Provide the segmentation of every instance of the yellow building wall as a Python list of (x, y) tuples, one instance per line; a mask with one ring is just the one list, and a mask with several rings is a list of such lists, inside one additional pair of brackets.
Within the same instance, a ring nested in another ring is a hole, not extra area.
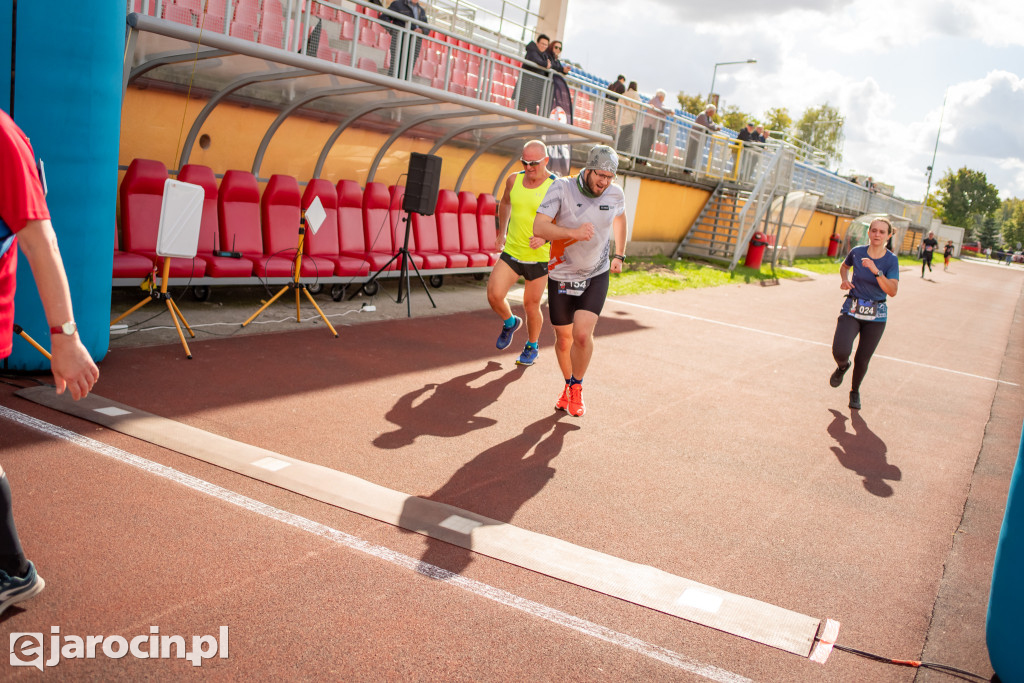
[(838, 216), (815, 211), (808, 225), (802, 242), (800, 247), (807, 248), (819, 248), (826, 250), (834, 228), (837, 226), (837, 220)]
[(668, 242), (679, 242), (696, 219), (711, 193), (706, 189), (685, 186), (644, 178), (641, 183), (632, 232), (633, 241)]

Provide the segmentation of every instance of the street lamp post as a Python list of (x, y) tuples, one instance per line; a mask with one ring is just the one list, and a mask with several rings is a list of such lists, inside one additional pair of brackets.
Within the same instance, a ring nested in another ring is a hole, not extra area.
[(714, 93), (714, 87), (717, 74), (717, 68), (724, 65), (747, 64), (752, 64), (758, 61), (755, 59), (746, 59), (748, 60), (732, 61), (715, 63), (713, 73), (713, 78), (711, 83), (711, 87), (708, 100), (710, 101)]

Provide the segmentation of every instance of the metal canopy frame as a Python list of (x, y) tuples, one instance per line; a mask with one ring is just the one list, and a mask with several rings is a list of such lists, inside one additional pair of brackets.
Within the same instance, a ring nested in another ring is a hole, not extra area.
[[(208, 101), (194, 121), (180, 151), (181, 166), (187, 162), (201, 130), (217, 107), (225, 102), (240, 102), (278, 112), (262, 137), (250, 168), (258, 176), (271, 140), (286, 120), (297, 115), (339, 122), (318, 152), (312, 177), (320, 177), (332, 148), (345, 130), (354, 126), (382, 132), (388, 136), (375, 155), (368, 177), (368, 183), (397, 141), (417, 127), (427, 127), (421, 136), (433, 141), (432, 155), (449, 143), (475, 150), (460, 172), (456, 189), (460, 188), (472, 165), (485, 153), (520, 155), (507, 144), (518, 138), (540, 137), (559, 144), (612, 143), (609, 136), (486, 101), (438, 89), (425, 84), (404, 80), (221, 34), (209, 32), (133, 12), (127, 16), (127, 34), (123, 85), (166, 87), (208, 96)], [(425, 109), (403, 120), (402, 111), (418, 107)]]

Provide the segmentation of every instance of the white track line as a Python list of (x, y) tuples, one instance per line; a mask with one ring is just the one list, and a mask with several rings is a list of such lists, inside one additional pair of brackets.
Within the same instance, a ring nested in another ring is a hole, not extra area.
[(64, 440), (252, 512), (327, 539), (344, 546), (434, 579), (441, 580), (474, 594), (656, 660), (678, 669), (715, 681), (726, 683), (750, 682), (747, 678), (726, 670), (699, 662), (684, 655), (619, 632), (424, 562), (292, 513), (279, 509), (141, 457), (0, 405), (0, 416), (53, 437)]
[[(608, 302), (626, 306), (631, 306), (651, 311), (688, 319), (732, 328), (780, 338), (792, 341), (831, 348), (831, 344), (759, 329), (750, 327), (653, 307), (635, 303), (612, 299), (607, 299)], [(879, 358), (976, 379), (1018, 387), (1019, 384), (998, 379), (922, 363), (878, 354), (871, 358)]]

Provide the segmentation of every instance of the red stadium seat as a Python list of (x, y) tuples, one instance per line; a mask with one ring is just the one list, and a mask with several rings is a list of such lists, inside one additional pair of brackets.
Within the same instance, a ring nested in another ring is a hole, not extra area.
[(195, 10), (198, 17), (198, 24), (208, 30), (218, 32), (222, 32), (224, 28), (226, 12), (226, 0), (209, 0), (201, 3), (199, 9)]
[(390, 259), (390, 255), (367, 253), (366, 242), (363, 219), (363, 192), (357, 182), (349, 180), (342, 180), (337, 183), (338, 199), (339, 246), (339, 254), (366, 260), (369, 265), (369, 269), (375, 271), (382, 266)]
[(255, 177), (247, 171), (228, 170), (221, 181), (218, 196), (218, 215), (220, 230), (220, 242), (222, 249), (241, 253), (243, 260), (249, 261), (255, 274), (262, 277), (266, 275), (260, 221), (260, 199), (258, 185)]
[[(384, 184), (371, 182), (367, 184), (363, 194), (363, 214), (364, 238), (368, 254), (374, 255), (376, 263), (381, 265), (372, 265), (375, 270), (381, 267), (395, 252), (396, 248), (393, 238), (393, 231), (390, 207), (391, 200), (388, 188)], [(392, 270), (399, 268), (399, 264), (396, 259), (387, 269)]]
[(217, 203), (218, 193), (215, 175), (210, 167), (188, 163), (178, 172), (178, 180), (203, 187), (205, 194), (197, 253), (202, 256), (207, 263), (206, 275), (212, 277), (233, 277), (242, 278), (252, 276), (253, 270), (252, 261), (212, 255), (214, 250), (230, 251), (230, 245), (224, 246), (220, 244), (219, 224)]
[(458, 200), (456, 194), (450, 190), (440, 190), (435, 211), (439, 249), (448, 259), (448, 268), (464, 268), (470, 265), (469, 255), (462, 253), (459, 231)]
[(459, 192), (458, 197), (458, 216), (461, 251), (469, 257), (469, 267), (483, 267), (491, 264), (490, 255), (481, 250), (477, 217), (477, 196), (469, 192)]
[[(263, 243), (266, 273), (260, 273), (257, 269), (257, 274), (272, 276), (289, 276), (293, 274), (293, 262), (298, 244), (298, 233), (301, 222), (301, 195), (297, 180), (290, 175), (275, 174), (270, 179), (262, 195), (260, 205)], [(312, 277), (318, 275), (316, 263), (303, 259), (300, 273), (302, 277)], [(333, 273), (319, 273), (326, 276)]]
[(342, 14), (342, 21), (339, 36), (342, 40), (349, 41), (353, 41), (355, 30), (355, 23), (351, 16), (347, 14)]
[(448, 256), (440, 252), (438, 237), (438, 229), (435, 215), (424, 215), (411, 213), (412, 233), (415, 239), (417, 255), (423, 258), (425, 269), (440, 269), (452, 266)]
[(261, 0), (235, 0), (233, 4), (233, 22), (250, 24), (255, 26), (258, 23), (260, 14), (259, 9)]
[[(122, 230), (122, 243), (124, 250), (147, 257), (162, 270), (163, 258), (156, 254), (162, 200), (167, 171), (162, 162), (135, 158), (130, 165), (121, 184), (120, 195)], [(206, 261), (198, 255), (195, 259), (171, 258), (170, 277), (203, 277), (206, 267)]]
[(495, 220), (496, 214), (496, 201), (493, 195), (486, 193), (479, 194), (477, 209), (477, 219), (481, 250), (489, 254), (489, 264), (493, 265), (498, 260), (499, 254), (497, 253), (496, 240), (497, 229)]
[(165, 4), (163, 8), (163, 18), (174, 22), (193, 27), (196, 26), (195, 16), (192, 11), (185, 7), (175, 4)]
[(261, 43), (273, 47), (284, 48), (284, 35), (280, 16), (276, 16), (272, 17), (265, 14), (261, 23), (259, 31), (258, 40)]
[(369, 274), (369, 264), (361, 257), (348, 256), (340, 254), (338, 215), (338, 197), (335, 185), (329, 181), (322, 179), (311, 179), (307, 185), (302, 198), (302, 206), (306, 211), (315, 198), (319, 197), (326, 217), (315, 233), (311, 227), (307, 226), (305, 245), (305, 252), (316, 265), (320, 275), (325, 276), (332, 273), (339, 276), (363, 276)]
[(127, 252), (120, 251), (115, 248), (113, 258), (113, 262), (112, 277), (116, 279), (127, 278), (144, 278), (151, 273), (154, 267), (152, 261), (144, 256)]

